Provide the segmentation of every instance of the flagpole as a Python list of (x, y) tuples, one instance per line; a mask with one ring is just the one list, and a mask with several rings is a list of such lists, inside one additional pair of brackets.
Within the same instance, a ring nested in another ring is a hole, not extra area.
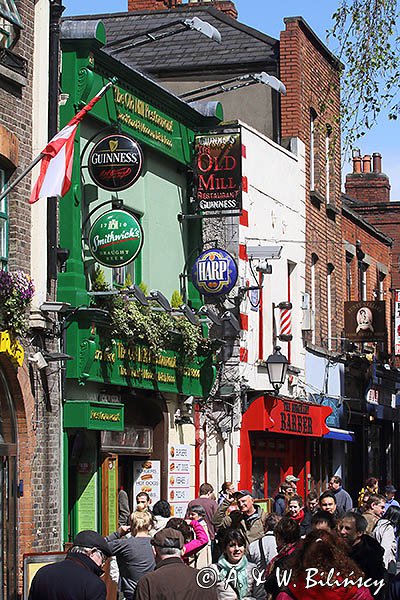
[(18, 184), (40, 161), (43, 157), (44, 156), (41, 152), (30, 164), (17, 178), (14, 182), (10, 184), (10, 186), (5, 189), (0, 195), (0, 201), (8, 195)]
[[(12, 183), (0, 194), (0, 203), (20, 182), (42, 159), (45, 155), (41, 152)], [(96, 96), (100, 96), (101, 97), (107, 92), (110, 87), (116, 83), (117, 79), (116, 77), (113, 77), (100, 91)]]

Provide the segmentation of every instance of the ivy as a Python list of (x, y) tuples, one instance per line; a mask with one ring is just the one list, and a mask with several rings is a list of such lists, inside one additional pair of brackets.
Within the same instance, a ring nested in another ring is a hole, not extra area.
[[(161, 310), (153, 309), (149, 306), (143, 306), (128, 294), (124, 294), (124, 289), (128, 290), (132, 282), (128, 280), (119, 294), (113, 295), (96, 296), (93, 301), (97, 307), (107, 310), (110, 314), (110, 323), (108, 331), (103, 331), (103, 335), (124, 340), (128, 344), (145, 344), (157, 356), (162, 350), (171, 349), (180, 352), (186, 360), (193, 360), (198, 354), (203, 355), (213, 352), (214, 348), (212, 341), (203, 337), (201, 325), (192, 325), (185, 317), (175, 316)], [(97, 268), (93, 277), (92, 286), (93, 291), (112, 291), (110, 286), (106, 281), (102, 269)], [(174, 292), (171, 302), (172, 307), (176, 308), (182, 304), (182, 300), (178, 292)], [(142, 283), (140, 287), (147, 296), (147, 286)]]

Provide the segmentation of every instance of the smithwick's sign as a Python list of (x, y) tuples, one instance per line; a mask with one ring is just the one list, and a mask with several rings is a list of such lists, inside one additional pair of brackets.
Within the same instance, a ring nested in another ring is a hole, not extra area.
[(386, 337), (385, 301), (346, 301), (344, 305), (345, 337), (351, 341), (355, 342), (384, 341)]
[(321, 437), (330, 431), (325, 422), (327, 418), (333, 412), (330, 407), (304, 402), (298, 402), (290, 400), (267, 397), (265, 401), (265, 405), (267, 413), (266, 418), (265, 429), (270, 432), (316, 437)]
[(224, 250), (216, 248), (212, 248), (202, 252), (196, 260), (193, 266), (191, 276), (193, 284), (200, 293), (210, 296), (217, 296), (229, 293), (235, 285), (238, 277), (238, 268), (235, 260), (229, 253)]
[(212, 211), (241, 210), (242, 204), (241, 135), (236, 133), (213, 134), (196, 136), (195, 143), (194, 188), (194, 195), (197, 202), (197, 210), (204, 212)]
[(96, 142), (91, 151), (88, 158), (88, 168), (91, 177), (96, 184), (103, 189), (110, 191), (121, 191), (126, 189), (134, 184), (141, 174), (143, 163), (143, 158), (141, 149), (137, 142), (131, 137), (125, 134), (112, 134), (102, 138)]
[(110, 267), (121, 267), (133, 261), (138, 255), (142, 249), (144, 238), (143, 231), (139, 221), (132, 213), (120, 209), (108, 211), (100, 216), (94, 223), (89, 232), (88, 241), (90, 253), (99, 264)]

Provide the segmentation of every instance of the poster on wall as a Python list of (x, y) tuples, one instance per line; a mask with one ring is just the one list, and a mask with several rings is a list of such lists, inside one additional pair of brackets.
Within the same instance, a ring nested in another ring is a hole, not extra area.
[(195, 141), (194, 188), (194, 195), (197, 205), (197, 211), (205, 212), (216, 211), (240, 211), (242, 207), (242, 165), (241, 161), (242, 153), (241, 136), (240, 132), (231, 132), (196, 136)]
[(190, 487), (190, 476), (191, 448), (189, 445), (171, 444), (168, 449), (169, 458), (168, 463), (168, 501), (171, 506), (171, 516), (184, 518), (188, 502), (192, 499)]
[(159, 460), (145, 460), (143, 461), (134, 461), (133, 465), (134, 475), (134, 498), (139, 492), (144, 492), (148, 493), (151, 499), (151, 504), (153, 505), (161, 498), (161, 484), (160, 486), (161, 478), (161, 469)]

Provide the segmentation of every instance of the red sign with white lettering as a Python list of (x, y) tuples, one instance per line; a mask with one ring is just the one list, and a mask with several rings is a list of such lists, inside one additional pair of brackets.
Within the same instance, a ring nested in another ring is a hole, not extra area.
[(267, 397), (265, 403), (266, 410), (265, 429), (270, 432), (305, 436), (320, 437), (326, 434), (330, 431), (325, 422), (327, 417), (333, 412), (330, 407), (313, 404), (306, 402), (298, 402), (285, 399), (280, 399), (271, 397)]

